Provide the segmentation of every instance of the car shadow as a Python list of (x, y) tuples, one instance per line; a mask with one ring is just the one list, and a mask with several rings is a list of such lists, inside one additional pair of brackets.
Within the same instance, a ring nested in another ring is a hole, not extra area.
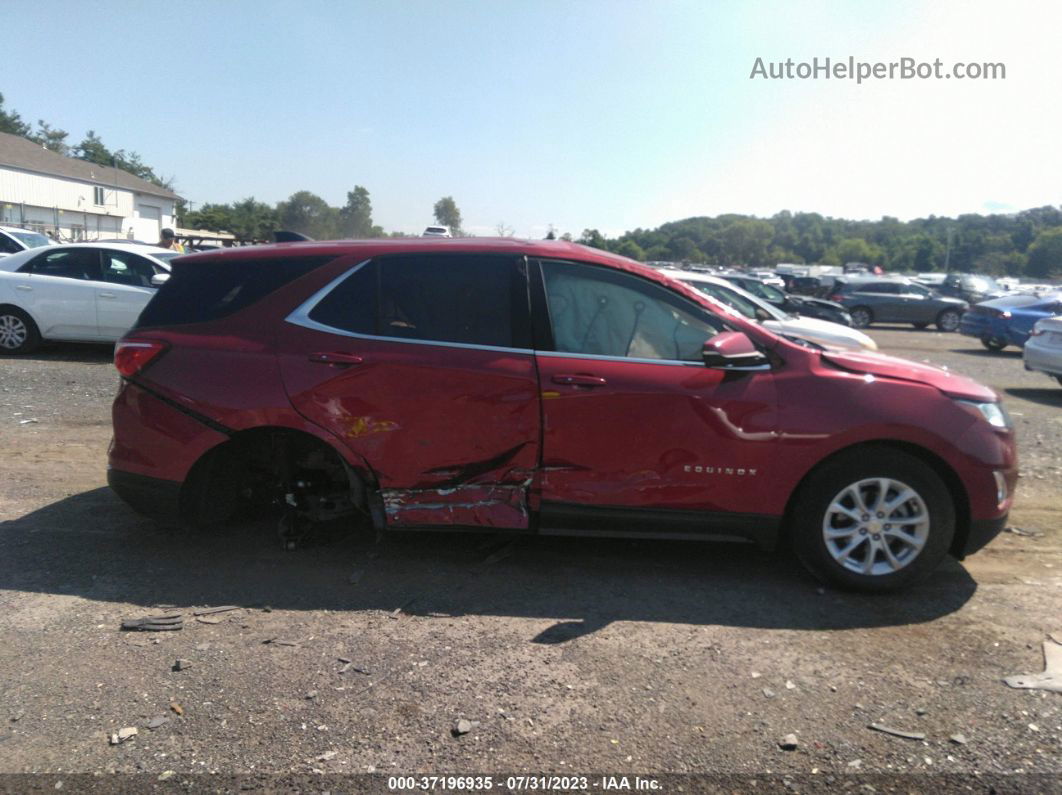
[(1020, 359), (1023, 351), (1019, 348), (1009, 348), (999, 351), (990, 351), (982, 347), (972, 348), (951, 348), (949, 352), (984, 358)]
[(1010, 388), (1004, 389), (1008, 394), (1014, 397), (1052, 407), (1062, 407), (1062, 388)]
[(621, 620), (813, 630), (893, 626), (931, 621), (960, 609), (975, 593), (977, 585), (959, 562), (949, 559), (930, 581), (900, 593), (872, 596), (822, 589), (790, 555), (763, 553), (746, 544), (437, 533), (390, 533), (379, 543), (369, 534), (348, 533), (327, 542), (285, 551), (271, 520), (206, 534), (163, 530), (132, 512), (105, 487), (72, 496), (0, 525), (4, 555), (0, 562), (0, 589), (135, 604), (144, 608), (269, 605), (272, 609), (354, 611), (401, 609), (413, 615), (489, 615), (554, 619), (556, 623), (532, 640), (545, 644), (563, 643)]
[(7, 355), (0, 357), (12, 361), (51, 361), (77, 363), (110, 365), (113, 361), (114, 343), (43, 343), (41, 347), (29, 354)]

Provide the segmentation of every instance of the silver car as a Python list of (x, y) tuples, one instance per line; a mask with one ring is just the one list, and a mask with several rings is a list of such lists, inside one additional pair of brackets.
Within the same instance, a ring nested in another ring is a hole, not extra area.
[(1062, 384), (1062, 315), (1042, 319), (1036, 322), (1024, 347), (1023, 357), (1026, 370), (1042, 372), (1056, 379)]

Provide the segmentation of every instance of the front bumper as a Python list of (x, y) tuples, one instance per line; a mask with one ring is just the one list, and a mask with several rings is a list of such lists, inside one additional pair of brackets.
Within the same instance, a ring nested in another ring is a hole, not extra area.
[(979, 551), (1003, 531), (1007, 523), (1009, 512), (992, 519), (972, 520), (964, 543), (961, 549), (956, 550), (956, 555), (959, 559)]

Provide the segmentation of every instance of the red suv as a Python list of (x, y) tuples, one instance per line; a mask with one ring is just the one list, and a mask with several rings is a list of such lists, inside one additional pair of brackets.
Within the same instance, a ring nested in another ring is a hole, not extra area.
[(1012, 426), (994, 391), (948, 371), (876, 354), (826, 350), (775, 335), (698, 292), (629, 260), (575, 244), (512, 240), (413, 240), (278, 244), (199, 254), (176, 260), (172, 275), (115, 350), (115, 363), (124, 380), (114, 404), (108, 483), (142, 513), (212, 526), (258, 506), (274, 506), (288, 531), (320, 520), (365, 517), (379, 529), (460, 528), (511, 532), (685, 538), (726, 537), (750, 540), (768, 549), (785, 538), (815, 575), (846, 587), (886, 591), (931, 573), (947, 553), (961, 557), (986, 545), (1004, 526), (1017, 476)]

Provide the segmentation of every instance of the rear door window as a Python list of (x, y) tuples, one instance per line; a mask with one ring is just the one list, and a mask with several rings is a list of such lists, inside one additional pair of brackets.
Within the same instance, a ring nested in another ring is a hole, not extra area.
[(526, 284), (512, 256), (455, 255), (419, 255), (384, 257), (361, 266), (341, 282), (310, 310), (308, 319), (329, 327), (363, 335), (421, 341), (508, 348), (530, 348), (529, 319)]
[(100, 266), (100, 249), (90, 248), (83, 249), (71, 249), (43, 254), (33, 259), (22, 268), (21, 272), (28, 272), (38, 275), (59, 277), (82, 280), (99, 280)]

